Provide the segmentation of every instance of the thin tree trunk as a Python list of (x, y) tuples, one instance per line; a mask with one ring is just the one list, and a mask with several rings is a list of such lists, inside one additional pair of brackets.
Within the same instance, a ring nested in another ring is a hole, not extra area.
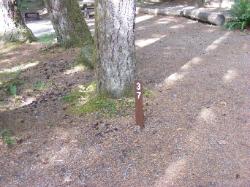
[(18, 1), (16, 0), (0, 0), (0, 40), (7, 42), (10, 41), (18, 41), (23, 42), (27, 41), (31, 42), (36, 40), (32, 32), (26, 25), (20, 11), (18, 7)]
[(98, 79), (97, 88), (99, 94), (104, 94), (113, 97), (118, 98), (123, 96), (130, 92), (134, 81), (135, 75), (135, 37), (134, 33), (135, 15), (135, 0), (96, 0), (96, 25), (95, 29), (96, 35), (96, 55), (97, 75)]
[(56, 33), (58, 43), (63, 46), (68, 48), (69, 47), (81, 47), (82, 51), (79, 60), (88, 65), (93, 65), (92, 61), (94, 46), (94, 42), (90, 32), (87, 24), (85, 21), (80, 9), (78, 2), (75, 0), (44, 0), (47, 7), (54, 29)]

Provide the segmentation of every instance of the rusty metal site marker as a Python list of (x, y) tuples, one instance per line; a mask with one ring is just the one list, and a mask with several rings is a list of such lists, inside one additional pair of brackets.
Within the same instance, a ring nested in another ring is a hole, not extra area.
[(135, 81), (135, 114), (136, 124), (140, 126), (142, 128), (144, 128), (144, 119), (143, 104), (142, 83), (139, 81)]

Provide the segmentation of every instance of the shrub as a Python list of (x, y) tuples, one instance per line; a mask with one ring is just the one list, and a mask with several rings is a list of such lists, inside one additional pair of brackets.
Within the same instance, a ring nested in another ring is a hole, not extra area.
[(235, 29), (239, 29), (243, 30), (248, 26), (250, 25), (250, 0), (236, 0), (235, 4), (232, 6), (231, 10), (231, 14), (233, 17), (233, 19), (227, 23), (226, 22), (226, 27), (231, 30)]
[(7, 129), (4, 129), (0, 131), (0, 137), (7, 146), (11, 146), (11, 145), (15, 144), (15, 140), (12, 136), (11, 132)]
[(24, 83), (19, 77), (20, 75), (20, 71), (18, 71), (16, 72), (11, 73), (7, 72), (0, 72), (0, 90), (3, 89), (10, 95), (12, 96), (16, 96), (18, 91), (18, 87)]

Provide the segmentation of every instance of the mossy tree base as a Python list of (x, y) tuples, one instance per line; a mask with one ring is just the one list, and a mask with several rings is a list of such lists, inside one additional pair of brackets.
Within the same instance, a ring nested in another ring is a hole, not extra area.
[(93, 57), (94, 41), (92, 37), (87, 24), (82, 14), (77, 0), (45, 0), (46, 5), (49, 12), (50, 16), (57, 38), (58, 43), (62, 46), (67, 48), (72, 47), (81, 47), (82, 49), (81, 55), (79, 57), (78, 61), (83, 62), (83, 64), (90, 64), (90, 66), (94, 66), (93, 63)]
[(73, 91), (68, 95), (63, 98), (65, 102), (70, 103), (70, 107), (69, 111), (79, 115), (84, 114), (84, 115), (93, 114), (97, 114), (104, 117), (109, 117), (124, 116), (131, 115), (131, 111), (134, 111), (134, 97), (124, 97), (120, 99), (115, 99), (109, 98), (103, 95), (97, 95), (96, 92), (96, 86), (95, 82), (92, 83), (86, 86), (80, 86), (82, 87)]
[(0, 40), (6, 42), (29, 42), (36, 41), (36, 39), (32, 32), (26, 25), (22, 17), (16, 0), (8, 0), (4, 1), (0, 1), (0, 18), (1, 22), (0, 29)]

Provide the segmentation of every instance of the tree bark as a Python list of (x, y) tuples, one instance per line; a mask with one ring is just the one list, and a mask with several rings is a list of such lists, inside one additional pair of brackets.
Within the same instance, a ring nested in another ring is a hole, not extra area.
[(78, 60), (89, 66), (93, 67), (93, 62), (92, 62), (94, 46), (94, 41), (92, 37), (87, 24), (82, 14), (77, 0), (45, 0), (46, 5), (56, 34), (58, 43), (63, 46), (67, 48), (72, 47), (80, 47), (82, 48), (80, 56)]
[(96, 0), (96, 25), (95, 29), (96, 35), (96, 54), (97, 76), (98, 77), (97, 88), (98, 93), (106, 95), (117, 98), (121, 97), (125, 95), (131, 91), (135, 77), (135, 36), (134, 32), (135, 22), (135, 0)]
[(86, 44), (93, 44), (93, 39), (90, 32), (88, 27), (81, 12), (80, 8), (76, 0), (45, 0), (50, 17), (57, 36), (57, 39), (60, 44), (66, 47), (82, 46)]
[(17, 41), (24, 42), (28, 41), (31, 42), (36, 40), (32, 32), (26, 25), (19, 9), (18, 2), (17, 0), (0, 0), (0, 40), (6, 42), (11, 41), (9, 42)]

